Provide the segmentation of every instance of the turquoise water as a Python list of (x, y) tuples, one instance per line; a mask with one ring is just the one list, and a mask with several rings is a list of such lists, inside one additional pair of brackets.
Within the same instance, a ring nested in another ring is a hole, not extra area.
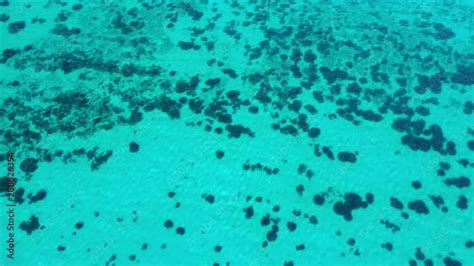
[[(0, 112), (1, 210), (0, 219), (1, 265), (427, 265), (474, 265), (474, 191), (471, 181), (474, 171), (474, 4), (470, 1), (382, 1), (302, 1), (221, 1), (213, 0), (175, 1), (120, 1), (0, 0)], [(15, 204), (14, 259), (8, 258), (8, 178), (7, 151), (13, 151), (17, 182), (11, 198)]]

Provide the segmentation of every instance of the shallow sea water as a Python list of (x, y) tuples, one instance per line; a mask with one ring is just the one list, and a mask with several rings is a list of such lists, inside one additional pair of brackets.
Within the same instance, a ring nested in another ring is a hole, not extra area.
[[(178, 1), (122, 1), (0, 0), (0, 152), (1, 170), (0, 265), (427, 265), (474, 265), (474, 189), (471, 183), (474, 171), (474, 2), (448, 0), (440, 1), (383, 0), (321, 1), (223, 1), (212, 0)], [(15, 193), (15, 259), (7, 259), (7, 156), (8, 150), (14, 151), (17, 182)]]

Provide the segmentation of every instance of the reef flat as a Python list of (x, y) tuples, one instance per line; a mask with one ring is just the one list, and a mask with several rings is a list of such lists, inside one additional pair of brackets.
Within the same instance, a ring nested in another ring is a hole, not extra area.
[[(267, 0), (123, 1), (0, 0), (0, 155), (1, 169), (0, 190), (2, 203), (8, 200), (7, 151), (13, 151), (16, 168), (15, 264), (22, 265), (440, 265), (474, 265), (474, 187), (470, 184), (474, 174), (474, 5), (469, 1), (356, 0), (348, 1)], [(8, 219), (0, 217), (0, 228), (6, 228)], [(5, 256), (0, 257), (2, 265), (12, 262)], [(1, 229), (0, 237), (7, 239), (6, 230)]]

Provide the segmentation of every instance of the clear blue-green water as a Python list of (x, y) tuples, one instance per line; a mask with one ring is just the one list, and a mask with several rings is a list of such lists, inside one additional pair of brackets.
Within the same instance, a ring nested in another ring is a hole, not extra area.
[[(224, 1), (213, 0), (175, 1), (120, 1), (0, 0), (0, 158), (1, 164), (0, 265), (426, 265), (474, 265), (474, 191), (471, 181), (474, 171), (474, 4), (470, 1), (397, 1), (393, 0), (351, 1)], [(14, 153), (16, 184), (13, 194), (8, 195), (8, 150)], [(14, 230), (8, 230), (8, 205), (15, 202)], [(15, 254), (8, 258), (8, 233), (14, 233)]]

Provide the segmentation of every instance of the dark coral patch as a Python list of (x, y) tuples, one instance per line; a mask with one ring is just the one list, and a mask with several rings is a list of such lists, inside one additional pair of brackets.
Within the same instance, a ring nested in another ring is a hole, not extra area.
[(215, 200), (215, 197), (212, 195), (204, 195), (204, 198), (208, 203), (213, 204)]
[(241, 138), (239, 137), (243, 134), (245, 134), (251, 137), (254, 137), (255, 135), (250, 129), (241, 125), (228, 125), (224, 128), (228, 131), (229, 135), (228, 134), (229, 138)]
[[(0, 180), (0, 192), (8, 192), (9, 188), (9, 178), (5, 177), (1, 177)], [(18, 182), (16, 181), (18, 180), (14, 179), (14, 183)], [(24, 193), (24, 189), (22, 189), (23, 191)]]
[(184, 235), (185, 233), (185, 228), (183, 227), (177, 227), (176, 229), (176, 233), (179, 235)]
[(5, 63), (11, 58), (18, 54), (20, 52), (19, 50), (11, 49), (4, 49), (2, 53), (2, 58), (0, 58), (0, 63), (4, 64)]
[(131, 153), (135, 153), (138, 152), (139, 148), (139, 145), (135, 142), (130, 142), (129, 145), (129, 150)]
[(174, 225), (174, 223), (170, 220), (169, 219), (165, 221), (164, 224), (165, 228), (169, 228), (168, 229), (173, 227)]
[[(14, 195), (14, 202), (20, 204), (22, 204), (24, 201), (23, 196), (25, 192), (26, 191), (22, 188), (19, 188), (15, 190)], [(0, 187), (0, 191), (2, 191), (1, 189)]]
[(314, 204), (321, 206), (323, 205), (325, 201), (324, 196), (325, 195), (317, 194), (313, 196), (313, 200)]
[(362, 208), (367, 208), (368, 204), (367, 202), (364, 202), (360, 196), (354, 193), (346, 193), (344, 197), (344, 203), (343, 201), (339, 201), (335, 203), (333, 207), (333, 211), (337, 214), (343, 216), (343, 217), (346, 221), (350, 221), (353, 219), (352, 215), (352, 211)]
[(83, 7), (83, 5), (81, 4), (75, 4), (72, 6), (72, 10), (77, 11), (81, 10)]
[(206, 85), (212, 88), (218, 85), (221, 81), (221, 79), (219, 78), (210, 78), (205, 81), (205, 85)]
[(250, 206), (244, 209), (245, 215), (245, 217), (248, 219), (252, 218), (252, 217), (254, 214), (254, 210), (252, 206)]
[(412, 183), (412, 187), (415, 189), (419, 189), (423, 186), (422, 185), (420, 181), (413, 181)]
[(222, 69), (222, 72), (227, 75), (233, 79), (237, 78), (238, 76), (235, 70), (228, 68), (224, 68), (226, 69)]
[(23, 21), (16, 21), (18, 22), (13, 22), (8, 25), (8, 32), (11, 34), (15, 34), (21, 31), (26, 27), (26, 23)]
[(91, 170), (94, 171), (98, 170), (101, 166), (107, 162), (111, 156), (112, 156), (113, 152), (111, 149), (100, 154), (95, 156), (92, 160), (91, 165)]
[(408, 207), (410, 210), (414, 211), (419, 214), (428, 214), (429, 212), (429, 210), (426, 205), (422, 200), (417, 200), (409, 202)]
[(58, 24), (52, 29), (52, 33), (58, 35), (64, 36), (65, 37), (69, 37), (73, 35), (77, 35), (81, 33), (81, 30), (78, 28), (70, 28), (63, 24)]
[(464, 210), (468, 208), (468, 199), (464, 196), (459, 196), (458, 201), (457, 200), (456, 205), (459, 209)]
[(320, 134), (320, 129), (318, 128), (310, 128), (309, 133), (308, 131), (308, 136), (311, 138), (317, 138)]
[(468, 248), (474, 248), (474, 241), (473, 240), (469, 240), (465, 242), (465, 247)]
[(457, 66), (457, 73), (456, 73), (451, 76), (451, 80), (452, 82), (464, 85), (474, 85), (474, 64), (468, 66), (460, 65)]
[(295, 231), (297, 227), (297, 224), (293, 222), (288, 222), (287, 225), (288, 230), (291, 232)]
[(416, 137), (409, 135), (404, 135), (406, 136), (402, 137), (402, 143), (405, 145), (409, 146), (412, 150), (417, 151), (419, 150), (425, 152), (429, 151), (431, 147), (431, 145), (430, 141), (422, 138)]
[(433, 27), (435, 31), (434, 37), (439, 40), (447, 40), (455, 37), (456, 36), (452, 30), (448, 28), (444, 25), (440, 23), (433, 23)]
[(193, 49), (194, 45), (192, 42), (180, 41), (179, 40), (178, 45), (182, 50), (188, 50)]
[(471, 140), (467, 142), (467, 147), (470, 149), (468, 150), (474, 151), (474, 140)]
[(323, 76), (330, 85), (338, 80), (344, 80), (348, 79), (349, 76), (347, 72), (343, 71), (344, 70), (336, 69), (332, 70), (327, 67), (321, 67), (320, 70)]
[(82, 229), (84, 225), (84, 223), (83, 222), (79, 222), (75, 224), (75, 228), (78, 230)]
[(21, 222), (19, 228), (24, 231), (26, 231), (28, 235), (31, 235), (32, 232), (40, 228), (39, 218), (37, 216), (33, 215), (28, 219), (30, 220)]
[(402, 210), (404, 207), (403, 203), (398, 199), (394, 197), (391, 197), (390, 200), (390, 204), (393, 208), (397, 209)]
[(272, 242), (276, 241), (278, 237), (278, 233), (279, 229), (277, 225), (273, 225), (271, 230), (268, 232), (267, 233), (266, 237), (267, 241)]
[(339, 151), (338, 156), (339, 161), (344, 162), (355, 163), (357, 160), (357, 158), (355, 154), (350, 152), (340, 152)]
[(388, 251), (392, 251), (393, 249), (393, 245), (389, 242), (383, 244), (380, 246)]
[(24, 172), (27, 173), (31, 173), (37, 170), (38, 168), (38, 160), (34, 158), (26, 158), (28, 159), (23, 160), (20, 165), (20, 169)]
[(29, 204), (33, 203), (43, 200), (45, 197), (46, 199), (47, 192), (45, 190), (41, 190), (37, 192), (35, 196), (28, 195), (28, 197), (30, 200)]
[(448, 178), (444, 180), (444, 182), (446, 185), (447, 186), (454, 186), (460, 189), (470, 187), (471, 183), (470, 179), (468, 177), (462, 176), (461, 177), (453, 178)]
[(214, 154), (216, 154), (216, 158), (218, 159), (222, 159), (224, 156), (224, 152), (220, 150), (219, 150)]
[(443, 259), (443, 261), (445, 265), (446, 266), (462, 266), (462, 264), (458, 261), (452, 258), (448, 257), (447, 257)]
[(10, 17), (8, 14), (4, 13), (3, 13), (1, 14), (0, 15), (0, 22), (4, 22), (3, 23), (8, 21)]

